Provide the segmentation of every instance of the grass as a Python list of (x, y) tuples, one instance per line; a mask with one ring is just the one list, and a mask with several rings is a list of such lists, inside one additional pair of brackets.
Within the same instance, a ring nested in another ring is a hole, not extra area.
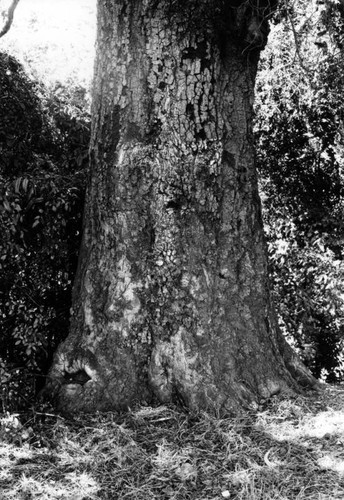
[(276, 397), (262, 405), (257, 413), (230, 418), (216, 418), (206, 414), (185, 413), (173, 406), (141, 407), (124, 414), (111, 413), (79, 416), (72, 420), (67, 420), (58, 415), (32, 410), (29, 414), (3, 416), (1, 420), (0, 473), (0, 488), (3, 500), (55, 500), (138, 499), (180, 500), (251, 499), (260, 500), (281, 499), (344, 499), (344, 388), (328, 388), (321, 394), (312, 394), (287, 400)]

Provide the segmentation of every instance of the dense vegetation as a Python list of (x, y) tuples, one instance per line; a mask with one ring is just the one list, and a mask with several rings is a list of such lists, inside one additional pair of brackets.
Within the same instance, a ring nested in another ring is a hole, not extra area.
[(343, 204), (344, 130), (343, 125), (344, 101), (342, 91), (344, 83), (343, 45), (344, 41), (344, 6), (336, 2), (299, 2), (284, 2), (273, 23), (268, 47), (263, 53), (257, 84), (256, 122), (257, 156), (269, 249), (273, 290), (281, 328), (314, 374), (328, 381), (341, 381), (344, 375), (343, 355), (344, 323)]
[(28, 79), (19, 63), (12, 57), (6, 54), (0, 54), (0, 87), (1, 91), (0, 112), (2, 119), (0, 125), (0, 219), (1, 235), (0, 258), (0, 364), (1, 396), (3, 408), (17, 408), (27, 404), (40, 387), (56, 346), (67, 335), (72, 282), (76, 266), (80, 232), (89, 136), (89, 114), (85, 109), (84, 90), (77, 87), (46, 89)]
[[(344, 377), (342, 354), (344, 334), (343, 225), (343, 154), (344, 150), (343, 105), (344, 64), (342, 58), (344, 39), (344, 8), (335, 1), (324, 2), (322, 9), (300, 0), (287, 7), (283, 6), (273, 20), (270, 42), (263, 54), (257, 85), (256, 122), (255, 127), (260, 184), (269, 249), (273, 290), (281, 328), (315, 375), (329, 381), (341, 381)], [(3, 411), (28, 407), (41, 385), (56, 346), (67, 335), (72, 283), (76, 267), (87, 166), (87, 153), (90, 130), (90, 121), (84, 86), (74, 82), (47, 87), (28, 78), (20, 64), (8, 54), (0, 54), (0, 151), (0, 333), (0, 395)]]

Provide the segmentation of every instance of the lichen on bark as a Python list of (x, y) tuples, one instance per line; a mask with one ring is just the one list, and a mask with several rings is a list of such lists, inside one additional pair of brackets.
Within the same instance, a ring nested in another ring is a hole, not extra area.
[[(230, 411), (244, 405), (253, 407), (261, 396), (265, 398), (281, 390), (295, 389), (298, 375), (311, 386), (315, 382), (286, 345), (278, 330), (269, 295), (266, 253), (257, 188), (251, 125), (254, 82), (259, 50), (267, 33), (253, 34), (252, 20), (268, 14), (268, 2), (189, 2), (113, 0), (98, 3), (98, 35), (94, 85), (91, 153), (92, 167), (85, 212), (84, 233), (75, 288), (70, 334), (57, 353), (49, 376), (55, 385), (60, 408), (66, 411), (122, 408), (143, 400), (182, 401), (191, 408)], [(78, 387), (71, 374), (84, 371), (90, 379)], [(261, 17), (259, 30), (266, 21)]]

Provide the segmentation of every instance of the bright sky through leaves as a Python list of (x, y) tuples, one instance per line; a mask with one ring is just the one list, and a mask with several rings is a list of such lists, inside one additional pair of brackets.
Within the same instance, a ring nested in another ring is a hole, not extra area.
[(58, 80), (64, 82), (70, 79), (88, 85), (92, 77), (94, 53), (96, 14), (96, 0), (21, 0), (16, 10), (13, 24), (9, 33), (0, 40), (0, 51), (8, 51), (11, 55), (15, 55), (24, 64), (35, 68), (35, 76), (49, 83)]

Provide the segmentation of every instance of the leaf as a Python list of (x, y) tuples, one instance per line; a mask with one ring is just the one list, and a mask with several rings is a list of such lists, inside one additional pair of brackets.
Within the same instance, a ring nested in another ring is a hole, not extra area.
[(27, 190), (28, 184), (29, 182), (27, 178), (24, 178), (22, 182), (22, 187), (24, 192), (28, 191)]
[(19, 178), (17, 178), (14, 185), (15, 191), (15, 193), (19, 194), (20, 192), (20, 187), (22, 179), (20, 176)]
[(4, 200), (3, 203), (3, 205), (5, 209), (6, 210), (10, 212), (11, 212), (11, 208), (9, 202), (6, 200)]

